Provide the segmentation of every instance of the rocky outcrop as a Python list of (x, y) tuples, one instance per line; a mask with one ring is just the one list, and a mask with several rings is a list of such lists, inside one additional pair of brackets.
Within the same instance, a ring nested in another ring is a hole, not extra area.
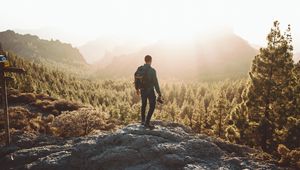
[(91, 170), (96, 169), (125, 169), (132, 170), (149, 169), (153, 170), (168, 169), (261, 169), (281, 169), (270, 163), (263, 163), (251, 158), (250, 155), (258, 151), (243, 146), (232, 144), (204, 135), (197, 135), (192, 133), (189, 128), (183, 126), (178, 124), (161, 122), (154, 122), (157, 127), (153, 130), (149, 130), (137, 124), (131, 124), (115, 132), (77, 138), (64, 139), (45, 136), (38, 136), (31, 134), (21, 134), (16, 138), (13, 146), (0, 148), (0, 165), (1, 169), (61, 169), (65, 170), (72, 169), (87, 169)]

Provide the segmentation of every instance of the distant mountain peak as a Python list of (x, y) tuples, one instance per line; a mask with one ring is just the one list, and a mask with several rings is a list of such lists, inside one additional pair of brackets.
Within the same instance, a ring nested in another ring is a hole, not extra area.
[(136, 69), (137, 66), (143, 64), (143, 58), (147, 53), (153, 56), (153, 65), (157, 70), (159, 77), (167, 78), (192, 79), (215, 79), (215, 77), (231, 78), (234, 77), (246, 76), (249, 70), (252, 59), (259, 52), (254, 48), (245, 40), (232, 32), (226, 32), (222, 34), (217, 34), (211, 37), (196, 37), (188, 43), (179, 41), (173, 42), (169, 40), (162, 40), (143, 47), (138, 49), (134, 53), (119, 55), (113, 51), (108, 54), (94, 66), (101, 69), (95, 74), (102, 77), (130, 77)]

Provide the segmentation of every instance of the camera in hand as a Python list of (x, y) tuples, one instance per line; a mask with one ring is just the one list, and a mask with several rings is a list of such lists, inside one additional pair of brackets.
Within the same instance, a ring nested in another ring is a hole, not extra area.
[(164, 102), (164, 98), (163, 100), (162, 96), (158, 96), (157, 101), (159, 104), (163, 104)]

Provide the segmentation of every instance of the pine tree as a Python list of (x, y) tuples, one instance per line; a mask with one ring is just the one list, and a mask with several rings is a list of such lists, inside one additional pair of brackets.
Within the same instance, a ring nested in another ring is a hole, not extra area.
[(195, 118), (196, 122), (195, 127), (195, 131), (199, 132), (197, 133), (202, 133), (202, 131), (204, 128), (205, 123), (207, 119), (207, 113), (205, 113), (204, 103), (204, 99), (203, 98), (200, 102), (197, 98), (196, 101), (196, 102), (194, 110), (196, 114)]
[(246, 111), (245, 105), (241, 105), (243, 104), (237, 106), (231, 111), (230, 116), (230, 120), (232, 123), (226, 131), (226, 137), (229, 141), (234, 142), (241, 144), (245, 144), (244, 141), (247, 141), (248, 143), (249, 145), (249, 140), (245, 140), (250, 136), (245, 135), (248, 134), (248, 135), (251, 133), (246, 133), (250, 126), (247, 112)]
[(223, 91), (221, 91), (215, 105), (213, 110), (213, 114), (211, 115), (211, 119), (214, 120), (213, 130), (215, 134), (219, 137), (225, 138), (224, 134), (225, 130), (224, 132), (226, 122), (226, 118), (229, 114), (229, 107), (228, 102), (226, 99), (225, 92)]
[(295, 78), (293, 72), (294, 66), (292, 57), (293, 53), (292, 52), (293, 48), (291, 44), (290, 25), (288, 28), (286, 33), (282, 36), (279, 26), (279, 22), (275, 20), (273, 27), (267, 37), (268, 43), (267, 48), (261, 48), (259, 54), (253, 59), (251, 70), (249, 74), (250, 78), (248, 86), (246, 90), (246, 96), (243, 102), (247, 107), (247, 117), (249, 118), (250, 124), (259, 124), (253, 132), (258, 134), (258, 141), (255, 142), (266, 151), (270, 151), (276, 147), (277, 138), (275, 132), (283, 128), (287, 120), (287, 117), (290, 115), (294, 108), (292, 103), (293, 99), (293, 89), (295, 85)]
[(177, 105), (176, 99), (175, 98), (170, 106), (169, 111), (170, 117), (171, 115), (172, 122), (176, 122), (176, 120), (179, 108), (178, 110)]
[(193, 123), (193, 115), (194, 111), (192, 106), (188, 103), (185, 101), (182, 106), (180, 116), (182, 119), (188, 118), (189, 124), (189, 125), (192, 129)]

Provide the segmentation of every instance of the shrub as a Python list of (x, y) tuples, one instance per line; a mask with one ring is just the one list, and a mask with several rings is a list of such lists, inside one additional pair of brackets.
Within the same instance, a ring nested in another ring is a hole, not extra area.
[(41, 100), (39, 99), (37, 100), (33, 103), (32, 102), (32, 106), (34, 106), (38, 108), (39, 109), (43, 110), (46, 106), (54, 104), (50, 101), (48, 100)]
[(103, 113), (94, 109), (87, 108), (83, 108), (75, 111), (70, 111), (64, 112), (60, 115), (54, 118), (53, 127), (55, 130), (56, 135), (63, 137), (74, 137), (79, 136), (86, 135), (90, 133), (94, 130), (98, 130), (105, 129), (105, 124), (106, 114)]
[[(29, 120), (34, 117), (34, 115), (26, 109), (21, 107), (12, 107), (7, 111), (9, 112), (10, 120), (10, 128), (12, 128), (22, 130), (29, 124)], [(5, 127), (5, 117), (2, 111), (1, 113), (1, 127)]]
[(57, 100), (55, 98), (45, 94), (36, 94), (36, 98), (40, 100), (45, 100), (52, 101)]
[(19, 93), (21, 94), (17, 97), (17, 101), (21, 103), (31, 103), (35, 101), (36, 99), (36, 98), (35, 94), (31, 93)]
[(34, 103), (30, 104), (35, 107), (40, 111), (44, 113), (52, 113), (53, 115), (53, 110), (55, 109), (52, 101), (47, 100), (43, 100), (37, 99)]
[(61, 111), (69, 111), (78, 110), (80, 107), (81, 106), (77, 103), (65, 100), (58, 100), (54, 102), (54, 106), (56, 110)]
[(17, 93), (13, 91), (9, 91), (8, 94), (8, 102), (11, 103), (11, 102), (14, 103), (22, 103), (26, 104), (31, 103), (35, 101), (36, 101), (36, 95), (32, 93)]
[(63, 111), (69, 111), (78, 110), (80, 107), (81, 106), (77, 103), (64, 100), (56, 100), (52, 101), (51, 99), (49, 100), (46, 98), (42, 99), (37, 99), (34, 103), (30, 104), (35, 107), (40, 111), (44, 113), (52, 114), (56, 116), (57, 116)]

